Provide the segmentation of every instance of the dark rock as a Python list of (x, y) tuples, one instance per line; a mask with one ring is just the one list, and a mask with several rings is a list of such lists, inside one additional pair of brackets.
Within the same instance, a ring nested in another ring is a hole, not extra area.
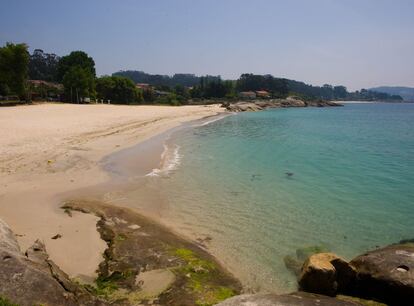
[(355, 268), (357, 273), (356, 286), (356, 295), (376, 299), (392, 305), (414, 305), (414, 244), (408, 242), (407, 244), (391, 245), (381, 249), (375, 250), (359, 256), (352, 260), (351, 263)]
[(298, 292), (290, 294), (283, 295), (269, 294), (249, 294), (236, 296), (216, 305), (219, 306), (293, 306), (291, 305), (300, 306), (348, 306), (363, 305), (359, 303), (352, 301), (346, 301), (330, 297), (314, 294), (303, 292)]
[(54, 236), (50, 238), (54, 240), (61, 238), (63, 236), (61, 234), (57, 234)]
[(305, 262), (302, 268), (302, 271), (299, 280), (299, 284), (302, 290), (309, 292), (323, 294), (331, 296), (335, 296), (339, 292), (345, 292), (349, 291), (355, 278), (355, 270), (344, 260), (332, 253), (321, 253), (310, 256)]
[(35, 242), (33, 246), (28, 249), (25, 256), (20, 250), (12, 232), (8, 226), (4, 222), (0, 220), (0, 296), (6, 297), (9, 300), (22, 306), (28, 305), (61, 305), (65, 306), (88, 305), (106, 305), (81, 287), (72, 282), (67, 275), (62, 272), (53, 262), (49, 260), (43, 243), (39, 240)]
[(290, 255), (288, 255), (283, 258), (286, 268), (292, 272), (297, 277), (299, 277), (300, 276), (303, 263), (304, 262), (299, 260), (295, 257)]
[(410, 239), (406, 239), (400, 240), (398, 244), (399, 244), (414, 243), (414, 238)]

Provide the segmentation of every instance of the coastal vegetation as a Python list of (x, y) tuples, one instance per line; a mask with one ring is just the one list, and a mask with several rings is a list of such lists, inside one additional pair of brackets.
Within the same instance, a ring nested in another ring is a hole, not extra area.
[(18, 306), (18, 305), (11, 302), (7, 299), (0, 296), (0, 306)]
[(154, 75), (139, 71), (120, 71), (108, 76), (96, 77), (95, 60), (83, 51), (74, 51), (67, 55), (60, 57), (53, 53), (46, 53), (40, 49), (35, 49), (30, 56), (27, 44), (18, 44), (8, 43), (0, 49), (0, 96), (5, 100), (18, 100), (28, 102), (35, 99), (79, 103), (100, 102), (126, 104), (163, 104), (172, 105), (217, 103), (217, 101), (235, 101), (241, 99), (251, 99), (255, 98), (266, 99), (285, 98), (289, 96), (295, 96), (305, 101), (334, 100), (389, 101), (398, 102), (404, 100), (398, 95), (363, 89), (350, 93), (345, 86), (334, 86), (327, 84), (320, 86), (309, 85), (298, 81), (275, 77), (269, 74), (263, 75), (245, 73), (235, 80), (224, 80), (219, 76), (197, 76), (193, 74)]
[(26, 88), (26, 82), (28, 74), (29, 54), (27, 50), (27, 45), (23, 44), (19, 44), (7, 43), (4, 47), (0, 48), (0, 95), (4, 96), (9, 95), (16, 95), (23, 99), (25, 98)]

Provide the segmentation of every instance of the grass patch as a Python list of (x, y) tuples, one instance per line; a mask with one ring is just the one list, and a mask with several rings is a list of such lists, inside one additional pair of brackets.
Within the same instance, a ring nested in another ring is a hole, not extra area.
[(216, 304), (219, 302), (235, 295), (235, 293), (232, 289), (215, 284), (215, 282), (219, 277), (219, 271), (214, 263), (200, 258), (192, 250), (181, 248), (175, 251), (175, 255), (187, 263), (178, 269), (179, 273), (186, 276), (188, 279), (186, 286), (188, 288), (196, 295), (196, 305), (201, 306), (207, 306)]
[(224, 300), (234, 296), (235, 294), (233, 290), (229, 288), (225, 287), (219, 287), (213, 290), (210, 290), (200, 298), (196, 301), (196, 305), (199, 306), (207, 306), (214, 305)]
[(88, 291), (97, 296), (102, 297), (107, 300), (115, 300), (121, 296), (125, 297), (128, 295), (126, 290), (120, 287), (119, 283), (126, 280), (131, 277), (135, 277), (136, 273), (135, 274), (134, 270), (129, 269), (122, 272), (113, 272), (110, 276), (106, 277), (100, 276), (95, 281), (96, 286), (87, 285), (83, 285)]
[(20, 306), (17, 304), (13, 303), (9, 300), (6, 298), (0, 296), (0, 306)]

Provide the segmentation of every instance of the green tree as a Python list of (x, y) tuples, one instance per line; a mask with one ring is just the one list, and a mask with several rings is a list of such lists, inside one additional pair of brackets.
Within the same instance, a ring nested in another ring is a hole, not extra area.
[(68, 55), (61, 58), (58, 65), (57, 70), (57, 80), (62, 81), (65, 75), (72, 67), (76, 66), (80, 67), (90, 74), (94, 77), (96, 77), (95, 64), (93, 58), (88, 56), (89, 55), (82, 51), (73, 51)]
[(0, 94), (3, 95), (14, 94), (20, 96), (20, 98), (24, 97), (26, 93), (26, 84), (28, 72), (29, 54), (27, 50), (28, 48), (26, 44), (19, 44), (7, 43), (5, 47), (0, 48)]
[(60, 58), (54, 54), (45, 53), (40, 49), (35, 49), (33, 53), (30, 57), (29, 66), (29, 78), (32, 80), (41, 80), (53, 82), (57, 81), (57, 70)]
[(73, 51), (68, 55), (61, 58), (57, 68), (57, 79), (63, 83), (65, 90), (65, 100), (72, 102), (80, 102), (81, 99), (85, 97), (95, 97), (95, 79), (96, 75), (95, 68), (95, 61), (83, 51)]
[(74, 102), (80, 102), (82, 98), (87, 97), (95, 96), (94, 87), (95, 89), (94, 79), (90, 72), (78, 66), (72, 66), (65, 74), (62, 82), (65, 89), (65, 96), (67, 101)]
[(98, 98), (106, 100), (110, 100), (114, 103), (124, 103), (128, 104), (139, 103), (143, 101), (142, 91), (137, 88), (132, 80), (124, 77), (114, 76), (104, 76), (96, 80), (96, 89)]

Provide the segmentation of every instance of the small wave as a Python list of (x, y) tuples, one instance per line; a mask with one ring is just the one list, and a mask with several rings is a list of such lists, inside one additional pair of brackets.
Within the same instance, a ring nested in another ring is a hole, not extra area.
[(161, 156), (160, 168), (156, 168), (146, 175), (147, 176), (156, 176), (167, 175), (172, 171), (177, 169), (179, 165), (181, 160), (181, 156), (179, 152), (181, 146), (175, 145), (169, 147), (168, 145), (164, 144), (164, 150)]
[(205, 126), (217, 121), (222, 119), (226, 117), (227, 116), (214, 116), (213, 119), (207, 121), (202, 123), (199, 125), (197, 126)]

